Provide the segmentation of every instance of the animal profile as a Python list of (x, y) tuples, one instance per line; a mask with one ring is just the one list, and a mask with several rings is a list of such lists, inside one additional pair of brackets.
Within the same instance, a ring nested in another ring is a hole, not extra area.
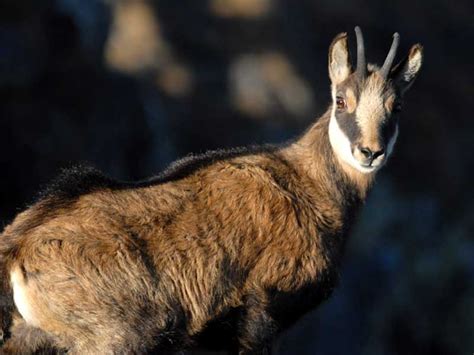
[(0, 270), (2, 277), (0, 319), (5, 338), (0, 354), (31, 354), (43, 351), (66, 351), (71, 354), (136, 354), (173, 352), (198, 346), (218, 348), (241, 354), (263, 354), (272, 352), (272, 343), (279, 333), (328, 297), (337, 283), (339, 268), (350, 229), (373, 183), (375, 175), (391, 155), (399, 132), (398, 123), (404, 95), (415, 79), (422, 64), (423, 53), (421, 45), (414, 45), (404, 60), (393, 66), (400, 35), (395, 34), (388, 54), (381, 68), (366, 62), (362, 31), (356, 26), (357, 64), (353, 69), (349, 54), (347, 32), (337, 35), (330, 46), (328, 63), (332, 99), (329, 109), (300, 137), (284, 145), (213, 152), (179, 161), (157, 177), (135, 183), (116, 182), (93, 169), (81, 167), (66, 171), (27, 209), (19, 214), (0, 236)]

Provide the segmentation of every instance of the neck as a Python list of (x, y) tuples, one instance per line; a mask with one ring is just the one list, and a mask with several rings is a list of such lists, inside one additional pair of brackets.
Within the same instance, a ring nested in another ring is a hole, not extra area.
[(329, 140), (329, 125), (331, 112), (329, 109), (325, 114), (318, 119), (299, 139), (285, 149), (284, 152), (288, 157), (289, 161), (293, 162), (303, 173), (316, 183), (319, 188), (323, 188), (330, 195), (341, 198), (343, 200), (351, 199), (364, 200), (374, 180), (374, 173), (363, 173), (355, 169), (340, 159), (336, 156)]

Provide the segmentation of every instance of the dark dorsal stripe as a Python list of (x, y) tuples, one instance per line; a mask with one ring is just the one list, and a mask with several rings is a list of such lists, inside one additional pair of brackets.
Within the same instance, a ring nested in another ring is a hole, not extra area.
[(161, 173), (154, 177), (136, 182), (119, 181), (109, 177), (90, 165), (84, 164), (80, 164), (69, 168), (63, 169), (59, 175), (38, 194), (36, 201), (42, 200), (48, 198), (52, 198), (56, 200), (70, 201), (89, 193), (103, 189), (119, 190), (146, 187), (183, 179), (197, 171), (220, 161), (250, 154), (272, 153), (279, 147), (270, 145), (263, 145), (230, 149), (210, 151), (199, 155), (191, 155), (183, 158), (173, 163)]

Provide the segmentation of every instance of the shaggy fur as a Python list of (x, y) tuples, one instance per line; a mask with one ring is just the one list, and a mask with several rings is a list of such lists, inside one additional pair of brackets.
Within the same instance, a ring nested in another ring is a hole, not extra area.
[[(83, 167), (66, 171), (46, 189), (37, 201), (6, 227), (0, 240), (0, 270), (3, 277), (0, 319), (3, 329), (10, 338), (0, 352), (9, 353), (40, 353), (62, 348), (73, 354), (87, 354), (171, 352), (197, 345), (223, 347), (238, 353), (269, 353), (274, 336), (329, 296), (336, 283), (342, 254), (352, 222), (373, 180), (373, 176), (344, 166), (335, 155), (328, 138), (329, 109), (301, 138), (283, 147), (267, 147), (215, 152), (179, 161), (158, 177), (139, 183), (116, 182), (93, 169)], [(16, 311), (13, 302), (12, 289), (15, 293)]]

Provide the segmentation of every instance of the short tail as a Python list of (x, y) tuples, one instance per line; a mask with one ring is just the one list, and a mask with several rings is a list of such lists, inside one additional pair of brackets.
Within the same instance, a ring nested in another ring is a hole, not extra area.
[(6, 238), (7, 238), (5, 234), (1, 234), (0, 237), (0, 346), (10, 335), (10, 329), (12, 321), (12, 316), (14, 309), (13, 294), (9, 279), (7, 263), (7, 254), (9, 249), (6, 245)]

